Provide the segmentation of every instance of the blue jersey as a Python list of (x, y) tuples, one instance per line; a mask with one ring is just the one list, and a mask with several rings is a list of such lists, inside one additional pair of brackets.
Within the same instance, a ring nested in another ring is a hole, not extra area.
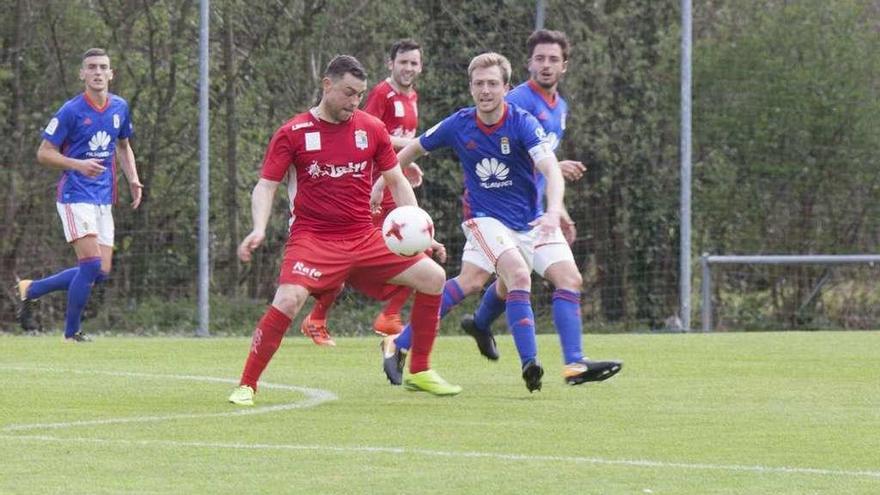
[[(549, 99), (537, 83), (530, 79), (511, 90), (506, 97), (507, 101), (512, 103), (525, 110), (537, 118), (547, 135), (547, 141), (551, 149), (555, 152), (563, 137), (566, 123), (566, 117), (568, 109), (565, 100), (557, 93), (553, 99)], [(538, 173), (538, 182), (539, 188), (543, 193), (546, 182), (542, 174)]]
[(64, 170), (57, 186), (57, 202), (64, 203), (114, 204), (116, 197), (115, 151), (117, 139), (126, 139), (130, 137), (132, 129), (127, 101), (110, 93), (103, 108), (99, 108), (83, 93), (66, 102), (53, 117), (42, 133), (42, 138), (56, 146), (64, 156), (77, 159), (98, 159), (107, 169), (99, 176), (92, 178), (72, 170)]
[(515, 231), (531, 230), (529, 224), (541, 214), (539, 200), (541, 193), (536, 182), (536, 170), (530, 151), (545, 149), (544, 131), (533, 116), (514, 105), (506, 104), (502, 120), (490, 127), (480, 122), (473, 107), (461, 109), (427, 131), (418, 139), (425, 150), (430, 151), (443, 147), (451, 147), (459, 158), (464, 174), (463, 216), (465, 220), (476, 217), (493, 217)]

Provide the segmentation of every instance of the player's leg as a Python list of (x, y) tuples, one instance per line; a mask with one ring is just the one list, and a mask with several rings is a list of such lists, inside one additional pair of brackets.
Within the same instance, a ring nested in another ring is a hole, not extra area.
[(315, 295), (316, 302), (309, 314), (303, 320), (300, 329), (303, 334), (311, 338), (315, 344), (323, 346), (335, 346), (336, 344), (332, 338), (326, 324), (328, 312), (345, 286), (340, 287)]
[(229, 397), (230, 402), (240, 405), (253, 405), (253, 397), (260, 377), (278, 348), (292, 320), (303, 306), (309, 295), (308, 289), (300, 285), (288, 284), (282, 284), (277, 288), (273, 301), (261, 318), (255, 328), (250, 349), (240, 380), (240, 385)]
[(80, 331), (83, 310), (91, 294), (92, 288), (100, 272), (101, 266), (101, 253), (96, 235), (88, 235), (75, 240), (71, 243), (76, 253), (78, 264), (78, 270), (70, 282), (67, 293), (67, 306), (65, 314), (65, 323), (64, 338), (69, 342), (83, 342), (91, 339)]
[[(441, 296), (440, 316), (441, 320), (455, 307), (463, 301), (466, 297), (479, 291), (491, 275), (492, 273), (463, 258), (462, 268), (460, 274), (454, 278), (446, 281)], [(410, 348), (412, 335), (411, 327), (408, 323), (398, 336), (393, 339), (396, 348), (405, 352)]]
[(95, 316), (101, 303), (103, 303), (105, 286), (111, 271), (114, 246), (115, 229), (112, 214), (112, 205), (102, 205), (98, 207), (98, 241), (101, 258), (101, 267), (99, 273), (94, 282), (91, 294), (83, 311), (82, 316), (84, 320)]
[(413, 294), (413, 290), (408, 288), (401, 288), (401, 290), (396, 291), (388, 300), (382, 310), (376, 317), (373, 323), (373, 328), (376, 333), (383, 336), (400, 334), (404, 327), (400, 316), (402, 308)]
[(504, 281), (505, 285), (510, 289), (506, 298), (505, 309), (510, 330), (521, 361), (523, 378), (527, 388), (531, 392), (541, 389), (542, 383), (543, 369), (537, 359), (537, 346), (534, 314), (530, 299), (531, 280), (530, 276), (531, 270), (519, 250), (509, 250), (500, 256), (496, 267), (499, 278)]
[(413, 338), (410, 354), (410, 376), (403, 382), (408, 390), (429, 392), (435, 395), (455, 395), (461, 391), (461, 387), (448, 383), (430, 368), (429, 358), (437, 333), (442, 293), (445, 282), (445, 273), (439, 265), (431, 259), (425, 257), (387, 281), (388, 283), (407, 286), (415, 290), (411, 319)]
[(569, 247), (565, 242), (551, 244), (546, 244), (535, 251), (535, 270), (554, 285), (555, 289), (552, 296), (552, 313), (555, 327), (558, 334), (564, 363), (563, 376), (567, 383), (575, 385), (591, 381), (601, 381), (614, 376), (623, 367), (620, 361), (592, 361), (585, 357), (582, 350), (582, 320), (580, 304), (583, 279), (575, 263)]

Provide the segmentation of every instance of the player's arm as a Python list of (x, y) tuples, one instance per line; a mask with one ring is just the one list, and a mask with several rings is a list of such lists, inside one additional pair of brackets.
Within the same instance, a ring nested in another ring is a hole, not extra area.
[(40, 164), (53, 168), (65, 170), (73, 170), (89, 177), (97, 177), (107, 169), (102, 165), (100, 160), (91, 158), (82, 160), (64, 156), (56, 145), (44, 138), (39, 147), (37, 153), (37, 159)]
[(559, 166), (564, 178), (570, 181), (575, 181), (581, 179), (587, 167), (580, 161), (568, 160), (559, 160)]
[(272, 181), (261, 177), (252, 191), (251, 204), (251, 209), (253, 224), (253, 229), (245, 238), (241, 243), (238, 249), (238, 255), (241, 260), (246, 262), (250, 261), (252, 252), (262, 243), (265, 238), (265, 233), (274, 199), (275, 194), (279, 186), (280, 182)]
[(138, 208), (142, 198), (143, 185), (139, 180), (134, 153), (128, 138), (117, 140), (116, 153), (117, 160), (129, 184), (132, 200), (131, 206), (134, 209)]
[(413, 138), (397, 136), (390, 136), (393, 148), (397, 151), (401, 150), (413, 142), (417, 142), (419, 140), (413, 137)]
[[(542, 151), (537, 157), (533, 148), (530, 152), (535, 160), (536, 167), (544, 176), (546, 180), (546, 197), (547, 207), (545, 213), (538, 222), (547, 234), (560, 226), (560, 218), (565, 215), (564, 203), (563, 203), (565, 183), (558, 162), (554, 154), (550, 150)], [(546, 148), (543, 144), (539, 146)]]
[(390, 190), (393, 198), (398, 206), (410, 205), (417, 206), (416, 198), (411, 185), (399, 166), (396, 166), (391, 169), (382, 172), (380, 179), (376, 182), (383, 181)]
[[(428, 153), (421, 145), (418, 138), (412, 140), (409, 144), (397, 153), (398, 162), (400, 166), (398, 169), (403, 177), (409, 181), (411, 186), (417, 187), (421, 182), (422, 171), (414, 162), (414, 160)], [(371, 195), (371, 207), (376, 208), (381, 202), (382, 194), (387, 184), (390, 188), (390, 183), (386, 180), (384, 174), (374, 183)], [(395, 195), (394, 197), (398, 205), (403, 205), (397, 199)], [(393, 189), (391, 194), (394, 195)]]

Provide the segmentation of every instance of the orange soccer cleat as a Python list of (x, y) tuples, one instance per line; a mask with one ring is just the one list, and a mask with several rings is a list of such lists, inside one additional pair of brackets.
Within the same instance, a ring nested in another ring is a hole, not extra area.
[(316, 345), (323, 346), (335, 346), (336, 344), (330, 335), (326, 325), (326, 321), (322, 320), (311, 320), (311, 314), (308, 314), (302, 323), (300, 329), (303, 334), (311, 338)]
[(397, 335), (402, 331), (404, 327), (399, 314), (388, 314), (380, 313), (375, 319), (373, 323), (373, 328), (375, 333), (381, 336)]

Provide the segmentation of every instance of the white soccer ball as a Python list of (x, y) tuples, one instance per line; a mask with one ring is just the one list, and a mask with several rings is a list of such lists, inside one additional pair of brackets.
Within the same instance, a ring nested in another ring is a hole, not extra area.
[(413, 256), (426, 250), (431, 247), (434, 233), (434, 227), (433, 222), (429, 214), (417, 206), (400, 206), (391, 211), (384, 220), (382, 228), (383, 239), (390, 251), (402, 256)]

